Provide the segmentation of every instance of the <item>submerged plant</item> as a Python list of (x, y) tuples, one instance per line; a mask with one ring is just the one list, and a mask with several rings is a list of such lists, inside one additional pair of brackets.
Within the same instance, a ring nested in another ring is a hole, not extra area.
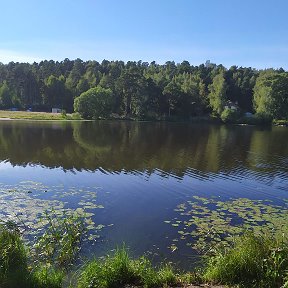
[(81, 242), (86, 231), (82, 215), (75, 213), (69, 214), (64, 212), (61, 216), (53, 210), (50, 212), (46, 211), (42, 221), (45, 221), (45, 231), (38, 239), (34, 245), (34, 252), (38, 262), (44, 263), (60, 267), (65, 268), (75, 260), (75, 258), (81, 247)]

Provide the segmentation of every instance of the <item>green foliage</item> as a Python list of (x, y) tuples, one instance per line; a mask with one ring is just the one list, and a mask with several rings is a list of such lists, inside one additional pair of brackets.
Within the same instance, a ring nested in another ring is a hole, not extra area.
[(127, 117), (136, 116), (140, 118), (146, 113), (148, 96), (148, 83), (144, 77), (141, 70), (133, 62), (127, 62), (127, 69), (122, 70), (120, 75), (116, 82), (116, 88), (117, 92), (120, 96), (119, 103), (122, 107), (122, 113)]
[(67, 116), (66, 110), (62, 110), (61, 112), (61, 116), (62, 116), (64, 120), (65, 118), (66, 120)]
[(225, 108), (223, 112), (221, 114), (221, 120), (225, 123), (234, 123), (238, 120), (239, 116), (239, 112), (238, 111), (233, 109)]
[(77, 112), (73, 113), (70, 115), (70, 120), (81, 120), (82, 119), (81, 115)]
[(19, 287), (24, 287), (27, 280), (28, 271), (27, 266), (27, 251), (20, 237), (19, 231), (15, 227), (14, 225), (1, 225), (0, 228), (0, 287), (15, 287), (17, 281), (24, 283), (23, 286), (20, 283)]
[[(179, 239), (175, 238), (170, 248), (172, 251), (176, 250), (179, 241), (185, 241), (187, 245), (203, 254), (209, 255), (219, 248), (225, 246), (229, 247), (236, 237), (240, 236), (246, 231), (252, 231), (257, 235), (270, 230), (271, 235), (275, 237), (283, 234), (288, 236), (288, 228), (286, 224), (288, 220), (288, 210), (285, 205), (274, 205), (269, 202), (258, 200), (252, 200), (245, 198), (230, 199), (229, 201), (222, 201), (219, 199), (204, 198), (193, 195), (192, 199), (178, 205), (174, 212), (179, 212), (179, 217), (175, 220), (167, 220), (164, 222), (178, 230)], [(211, 207), (217, 207), (217, 209), (211, 209)]]
[(81, 272), (78, 283), (78, 288), (90, 287), (93, 288), (110, 288), (123, 287), (129, 284), (144, 287), (165, 287), (176, 284), (177, 278), (170, 265), (166, 265), (159, 269), (158, 271), (153, 268), (150, 261), (146, 258), (142, 257), (136, 260), (132, 260), (129, 256), (127, 251), (125, 247), (116, 250), (114, 256), (109, 256), (103, 261), (95, 260), (87, 264)]
[(82, 94), (74, 100), (74, 110), (79, 113), (84, 118), (92, 119), (96, 119), (100, 117), (107, 117), (110, 115), (113, 105), (113, 98), (111, 89), (106, 89), (99, 86), (98, 87), (92, 88)]
[(61, 288), (64, 276), (61, 270), (55, 271), (52, 266), (50, 267), (40, 265), (32, 268), (28, 263), (32, 260), (28, 248), (25, 246), (17, 228), (13, 223), (8, 222), (0, 226), (0, 287), (7, 288), (23, 287), (24, 288)]
[(255, 114), (252, 116), (248, 116), (250, 117), (244, 116), (240, 117), (237, 122), (241, 124), (256, 125), (271, 125), (271, 118), (269, 117), (265, 114), (257, 113), (259, 114)]
[(237, 102), (243, 111), (247, 111), (252, 112), (253, 110), (252, 104), (253, 90), (258, 73), (255, 69), (232, 66), (225, 74), (226, 79), (228, 88), (227, 89), (227, 93), (228, 99), (234, 102), (238, 101)]
[(272, 117), (273, 112), (271, 110), (273, 104), (273, 100), (271, 82), (272, 78), (276, 75), (276, 72), (272, 70), (269, 70), (261, 72), (256, 82), (254, 89), (254, 95), (253, 102), (256, 113), (266, 115), (264, 116), (273, 118)]
[[(114, 112), (122, 118), (145, 119), (164, 119), (172, 117), (176, 119), (188, 119), (195, 116), (204, 116), (211, 112), (219, 117), (223, 111), (225, 102), (229, 100), (238, 103), (241, 110), (252, 112), (253, 108), (259, 113), (265, 114), (271, 118), (287, 119), (287, 85), (287, 73), (283, 69), (259, 71), (255, 69), (232, 66), (228, 70), (221, 65), (209, 63), (193, 66), (187, 61), (177, 64), (173, 61), (168, 61), (161, 66), (155, 62), (147, 63), (140, 61), (103, 61), (99, 63), (95, 61), (84, 61), (77, 59), (72, 61), (66, 59), (60, 62), (46, 61), (31, 64), (25, 63), (10, 63), (6, 65), (1, 65), (0, 82), (0, 109), (7, 109), (14, 107), (25, 109), (31, 108), (35, 111), (51, 111), (51, 107), (60, 107), (69, 113), (73, 112), (74, 100), (84, 93), (99, 86), (111, 90), (111, 104), (104, 103), (101, 97), (99, 103), (91, 108), (83, 103), (84, 107), (75, 107), (87, 112), (85, 117), (107, 117)], [(94, 100), (88, 102), (95, 105)], [(101, 107), (106, 106), (105, 111)]]
[(47, 265), (52, 265), (55, 267), (59, 267), (66, 268), (74, 261), (76, 256), (80, 249), (81, 240), (85, 232), (83, 220), (80, 216), (75, 213), (70, 215), (64, 212), (65, 213), (61, 215), (52, 210), (50, 213), (46, 211), (45, 216), (42, 221), (45, 221), (46, 225), (44, 234), (40, 236), (36, 243), (34, 245), (34, 250), (37, 262), (41, 263), (45, 263)]
[(288, 124), (288, 120), (273, 120), (273, 124), (277, 126), (286, 126), (287, 128)]
[(210, 106), (212, 109), (212, 111), (218, 115), (221, 115), (222, 111), (223, 111), (225, 102), (227, 99), (227, 94), (226, 96), (227, 89), (227, 85), (225, 81), (224, 74), (225, 73), (221, 72), (215, 76), (212, 83), (209, 87), (209, 92), (210, 92), (208, 96), (209, 98), (209, 102)]
[(265, 235), (256, 236), (252, 234), (247, 234), (238, 239), (232, 247), (222, 251), (218, 251), (214, 257), (212, 257), (208, 263), (204, 276), (207, 281), (214, 283), (218, 283), (232, 285), (238, 285), (241, 287), (268, 287), (266, 288), (280, 287), (283, 283), (287, 274), (288, 264), (288, 247), (287, 239), (285, 238), (278, 240)]
[[(104, 259), (91, 261), (81, 268), (74, 281), (74, 287), (82, 288), (87, 287), (93, 288), (140, 287), (152, 288), (161, 287), (169, 287), (173, 286), (184, 287), (192, 283), (198, 284), (207, 282), (242, 287), (266, 288), (287, 287), (288, 255), (288, 240), (286, 234), (276, 237), (270, 234), (255, 234), (249, 233), (238, 238), (231, 245), (214, 250), (214, 255), (210, 256), (202, 274), (198, 272), (192, 272), (184, 274), (176, 274), (170, 264), (165, 264), (155, 269), (147, 258), (141, 257), (135, 260), (131, 259), (125, 247), (116, 250), (115, 254)], [(33, 266), (28, 266), (32, 259), (29, 250), (24, 245), (17, 228), (14, 223), (8, 222), (1, 226), (0, 235), (0, 286), (4, 288), (13, 288), (17, 287), (30, 288), (62, 288), (65, 276), (64, 270), (57, 268), (50, 263), (42, 264), (38, 261), (33, 262)], [(53, 236), (58, 237), (53, 231)]]
[(260, 75), (257, 80), (254, 89), (254, 97), (253, 101), (255, 110), (257, 114), (261, 114), (268, 118), (273, 119), (288, 119), (288, 73), (279, 73), (273, 70), (268, 70), (260, 73)]
[(11, 108), (13, 104), (12, 102), (13, 96), (12, 92), (8, 86), (6, 81), (5, 80), (1, 87), (0, 88), (0, 107), (3, 109)]
[(58, 288), (62, 287), (63, 280), (65, 275), (64, 275), (63, 271), (59, 270), (55, 270), (53, 267), (41, 266), (35, 269), (31, 275), (31, 281), (30, 279), (31, 285), (30, 283), (31, 288)]
[(99, 86), (111, 90), (113, 95), (113, 103), (112, 112), (117, 114), (121, 117), (128, 117), (140, 119), (146, 119), (152, 116), (153, 119), (161, 119), (172, 116), (176, 118), (188, 119), (192, 116), (202, 116), (209, 112), (209, 102), (207, 98), (209, 84), (216, 87), (212, 82), (216, 76), (222, 74), (228, 86), (226, 95), (228, 99), (239, 102), (240, 107), (245, 111), (251, 111), (252, 103), (252, 93), (258, 73), (255, 69), (232, 66), (229, 70), (225, 70), (223, 66), (214, 64), (193, 66), (187, 61), (177, 64), (172, 61), (168, 61), (163, 65), (159, 65), (154, 62), (146, 63), (129, 61), (125, 63), (121, 61), (109, 61), (105, 60), (100, 63), (96, 61), (84, 61), (80, 59), (72, 60), (66, 59), (60, 62), (50, 61), (44, 61), (30, 65), (26, 63), (11, 63), (0, 66), (0, 86), (3, 90), (0, 94), (0, 108), (16, 107), (25, 109), (32, 107), (33, 111), (51, 111), (51, 107), (60, 107), (69, 113), (73, 112), (74, 99), (90, 89)]

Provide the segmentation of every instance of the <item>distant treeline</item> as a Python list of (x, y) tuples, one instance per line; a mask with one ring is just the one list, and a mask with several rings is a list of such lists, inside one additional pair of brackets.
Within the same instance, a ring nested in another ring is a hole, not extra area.
[(118, 117), (127, 117), (139, 119), (166, 119), (173, 118), (189, 119), (193, 117), (213, 114), (224, 119), (246, 112), (256, 113), (262, 117), (273, 119), (288, 119), (288, 73), (281, 68), (277, 69), (257, 70), (250, 67), (246, 68), (233, 66), (228, 69), (221, 65), (212, 64), (208, 61), (198, 66), (192, 66), (187, 60), (177, 65), (174, 61), (169, 61), (162, 65), (153, 62), (149, 63), (140, 61), (136, 62), (110, 61), (104, 60), (100, 63), (96, 61), (84, 61), (80, 59), (72, 60), (66, 59), (60, 62), (51, 60), (32, 64), (11, 62), (5, 65), (0, 62), (0, 109), (31, 109), (35, 111), (51, 111), (52, 107), (63, 109), (67, 112), (77, 111), (86, 118), (108, 117), (112, 115)]

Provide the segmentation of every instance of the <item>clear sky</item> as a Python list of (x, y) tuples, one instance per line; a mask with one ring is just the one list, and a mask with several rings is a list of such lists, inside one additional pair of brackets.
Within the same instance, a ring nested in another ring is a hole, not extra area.
[(0, 62), (6, 63), (10, 61), (19, 62), (29, 62), (54, 59), (60, 61), (66, 58), (73, 59), (80, 58), (84, 60), (96, 60), (100, 62), (104, 59), (111, 60), (140, 60), (150, 62), (154, 60), (160, 64), (172, 59), (177, 63), (187, 59), (192, 65), (199, 65), (209, 59), (213, 63), (222, 64), (228, 68), (232, 65), (260, 68), (279, 67), (288, 68), (288, 0), (108, 0), (1, 0), (0, 35)]

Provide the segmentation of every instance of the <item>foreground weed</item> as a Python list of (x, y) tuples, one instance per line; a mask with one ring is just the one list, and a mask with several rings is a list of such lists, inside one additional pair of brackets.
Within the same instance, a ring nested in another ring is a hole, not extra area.
[(36, 288), (58, 288), (62, 287), (63, 280), (65, 275), (64, 274), (61, 270), (56, 270), (52, 267), (44, 266), (36, 268), (36, 269), (31, 276), (31, 287)]
[(131, 259), (130, 261), (126, 248), (117, 249), (117, 250), (113, 256), (108, 256), (105, 261), (99, 261), (95, 260), (91, 262), (85, 267), (80, 276), (78, 287), (89, 287), (94, 288), (107, 287), (122, 287), (123, 285), (135, 282), (135, 275), (133, 269)]
[(149, 288), (156, 287), (168, 287), (169, 285), (173, 285), (177, 283), (177, 278), (170, 265), (165, 265), (158, 270), (152, 267), (151, 263), (147, 258), (143, 257), (136, 260), (131, 259), (125, 247), (118, 249), (113, 256), (109, 256), (103, 261), (94, 260), (84, 267), (80, 275), (78, 283), (78, 288), (90, 287), (91, 288), (110, 288), (123, 287), (126, 285), (132, 285)]
[(26, 282), (27, 274), (27, 251), (20, 237), (19, 231), (15, 227), (10, 225), (12, 223), (8, 223), (8, 226), (4, 225), (0, 225), (0, 287), (12, 287), (15, 280), (20, 279), (22, 283)]
[(250, 233), (243, 236), (235, 242), (234, 246), (221, 252), (212, 257), (208, 263), (204, 278), (209, 282), (234, 285), (238, 285), (241, 287), (280, 287), (284, 282), (288, 267), (288, 254), (287, 241), (285, 240), (278, 241), (277, 239), (268, 237), (267, 235), (256, 236)]

